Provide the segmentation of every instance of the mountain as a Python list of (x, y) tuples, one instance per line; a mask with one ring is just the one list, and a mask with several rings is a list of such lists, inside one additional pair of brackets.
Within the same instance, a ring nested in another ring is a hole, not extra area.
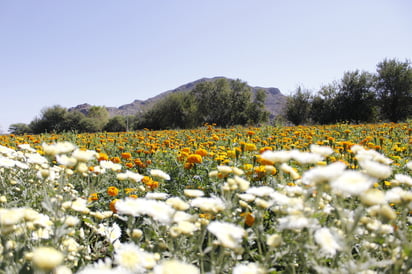
[[(120, 107), (106, 107), (111, 116), (120, 115), (133, 115), (143, 111), (149, 108), (157, 102), (169, 94), (177, 92), (187, 92), (191, 90), (198, 84), (203, 82), (214, 81), (218, 79), (225, 79), (232, 80), (224, 77), (218, 76), (219, 77), (207, 78), (202, 78), (192, 82), (187, 83), (176, 88), (175, 89), (166, 91), (146, 100), (135, 100), (131, 103), (119, 106)], [(286, 102), (286, 96), (283, 95), (278, 88), (251, 87), (252, 93), (255, 94), (259, 90), (263, 89), (266, 94), (265, 107), (270, 113), (271, 119), (279, 114), (280, 114)], [(75, 107), (69, 108), (69, 111), (79, 111), (86, 114), (92, 105), (85, 103), (86, 104), (81, 104)]]

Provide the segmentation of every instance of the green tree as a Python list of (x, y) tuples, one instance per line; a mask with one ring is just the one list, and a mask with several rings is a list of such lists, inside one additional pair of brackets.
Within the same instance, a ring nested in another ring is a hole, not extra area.
[(46, 132), (62, 132), (64, 129), (64, 118), (67, 112), (67, 109), (60, 106), (56, 104), (55, 106), (48, 108), (42, 110), (40, 118), (35, 118), (29, 125), (33, 132), (33, 133), (38, 134)]
[(86, 117), (80, 121), (79, 124), (79, 128), (78, 128), (80, 132), (98, 132), (103, 130), (97, 120), (93, 118)]
[(308, 122), (310, 112), (311, 104), (311, 94), (309, 90), (305, 90), (299, 86), (287, 99), (285, 113), (286, 111), (286, 118), (291, 122), (296, 125), (304, 124)]
[(16, 124), (11, 124), (9, 127), (9, 132), (13, 134), (20, 135), (28, 133), (32, 133), (30, 132), (32, 131), (28, 124), (22, 123), (14, 123)]
[(96, 131), (102, 131), (104, 127), (107, 123), (109, 120), (109, 113), (105, 107), (103, 106), (92, 106), (89, 110), (87, 114), (87, 117), (94, 120), (95, 126), (96, 126), (98, 130)]
[(254, 103), (249, 103), (246, 111), (247, 117), (247, 123), (250, 124), (258, 124), (263, 122), (267, 122), (269, 118), (269, 112), (265, 110), (265, 103), (266, 95), (265, 90), (261, 89), (256, 92), (253, 102)]
[(338, 120), (337, 103), (336, 98), (338, 91), (338, 85), (335, 81), (334, 83), (326, 85), (321, 87), (320, 91), (315, 95), (313, 97), (311, 102), (310, 113), (309, 115), (311, 120), (316, 123), (323, 124), (329, 124), (334, 123)]
[(80, 121), (86, 117), (84, 114), (79, 111), (67, 111), (63, 117), (64, 122), (63, 123), (63, 127), (62, 127), (64, 131), (76, 131), (80, 130)]
[(360, 122), (372, 122), (375, 118), (376, 113), (375, 110), (375, 93), (373, 89), (374, 84), (372, 75), (367, 72), (359, 72), (359, 69), (351, 72), (345, 72), (343, 77), (339, 86), (339, 91), (335, 98), (336, 101), (335, 106), (338, 112), (337, 119), (343, 121), (347, 121), (359, 123)]
[(106, 124), (103, 129), (104, 131), (113, 132), (122, 132), (126, 131), (126, 118), (127, 117), (118, 115), (109, 119), (109, 120)]
[(179, 92), (177, 93), (172, 93), (168, 95), (159, 101), (143, 114), (139, 123), (139, 128), (164, 129), (179, 128), (183, 128), (187, 127), (187, 119), (189, 114), (185, 108), (185, 101), (189, 95), (184, 93)]
[(411, 62), (408, 60), (402, 62), (395, 59), (386, 59), (377, 65), (376, 87), (381, 110), (382, 117), (391, 121), (396, 122), (404, 120), (407, 118), (412, 116), (412, 71)]

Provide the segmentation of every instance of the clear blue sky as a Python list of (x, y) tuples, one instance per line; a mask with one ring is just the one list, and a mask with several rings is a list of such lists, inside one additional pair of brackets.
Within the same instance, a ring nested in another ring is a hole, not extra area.
[(146, 99), (189, 82), (203, 77), (224, 76), (240, 79), (253, 86), (277, 87), (285, 94), (289, 94), (299, 85), (316, 90), (322, 85), (342, 78), (344, 72), (357, 69), (376, 72), (376, 64), (385, 58), (412, 59), (412, 0), (346, 0), (342, 1), (320, 0), (302, 1), (266, 0), (162, 0), (25, 0), (0, 0), (0, 131), (6, 132), (10, 124), (19, 122), (28, 123), (41, 113), (42, 108), (58, 104), (67, 108), (86, 102), (93, 105), (118, 106), (129, 103), (136, 99)]

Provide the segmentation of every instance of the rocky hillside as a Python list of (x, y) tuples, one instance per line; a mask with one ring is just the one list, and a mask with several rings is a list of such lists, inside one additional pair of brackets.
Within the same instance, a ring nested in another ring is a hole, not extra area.
[[(135, 100), (131, 103), (119, 106), (120, 107), (106, 107), (109, 112), (111, 116), (120, 115), (133, 115), (137, 113), (141, 112), (150, 107), (158, 101), (166, 96), (171, 93), (189, 91), (193, 89), (198, 83), (209, 81), (213, 81), (225, 77), (215, 77), (213, 78), (203, 78), (183, 85), (171, 90), (163, 92), (154, 97), (150, 98), (146, 100)], [(283, 95), (278, 88), (251, 87), (253, 93), (261, 89), (265, 90), (266, 94), (266, 99), (265, 104), (266, 108), (270, 113), (272, 118), (281, 113), (282, 109), (286, 102), (286, 96)], [(79, 111), (87, 114), (88, 110), (92, 105), (85, 103), (69, 109), (69, 111)]]

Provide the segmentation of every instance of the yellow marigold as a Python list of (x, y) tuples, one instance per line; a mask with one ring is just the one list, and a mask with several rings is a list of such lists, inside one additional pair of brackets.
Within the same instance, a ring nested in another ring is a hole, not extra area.
[(109, 188), (108, 186), (107, 193), (108, 195), (114, 197), (112, 196), (117, 196), (119, 191), (116, 187), (112, 186), (110, 186)]
[(121, 158), (124, 159), (130, 159), (132, 157), (131, 153), (127, 152), (123, 152), (122, 154), (121, 152)]
[(134, 160), (134, 164), (138, 166), (143, 168), (147, 166), (140, 160), (142, 159), (137, 158), (135, 159)]
[(257, 148), (255, 144), (251, 143), (246, 143), (245, 146), (245, 151), (253, 151), (257, 150)]
[(138, 189), (132, 188), (125, 188), (124, 190), (126, 194), (130, 194), (130, 193), (135, 191)]
[(201, 148), (200, 148), (196, 150), (195, 153), (196, 154), (197, 154), (203, 157), (207, 155), (208, 153), (205, 149)]
[(192, 168), (194, 164), (187, 162), (185, 163), (184, 164), (184, 168), (187, 169), (191, 169)]
[(98, 156), (98, 161), (107, 161), (109, 158), (107, 154), (105, 153), (99, 153)]
[(202, 163), (202, 156), (197, 154), (191, 154), (187, 157), (186, 162), (194, 164), (198, 164)]
[(98, 198), (98, 193), (94, 193), (90, 194), (90, 195), (88, 199), (90, 201), (96, 201), (100, 198)]
[(109, 205), (110, 210), (114, 213), (118, 212), (117, 211), (115, 205), (118, 200), (119, 202), (119, 199), (115, 199), (111, 201)]
[(131, 198), (136, 199), (139, 197), (137, 195), (133, 194), (128, 196)]
[(244, 221), (246, 225), (250, 227), (251, 226), (253, 225), (255, 221), (255, 217), (249, 212), (245, 212), (240, 214), (241, 217), (244, 217)]
[(261, 154), (266, 151), (271, 150), (269, 151), (273, 151), (274, 150), (270, 147), (269, 147), (265, 146), (267, 147), (262, 147), (259, 151), (260, 155)]
[(141, 180), (142, 183), (146, 185), (147, 184), (151, 182), (153, 180), (148, 176), (144, 176)]
[(124, 165), (129, 168), (133, 168), (134, 166), (135, 165), (131, 162), (129, 162)]
[(113, 163), (120, 163), (121, 161), (122, 160), (118, 157), (112, 157), (111, 160)]

